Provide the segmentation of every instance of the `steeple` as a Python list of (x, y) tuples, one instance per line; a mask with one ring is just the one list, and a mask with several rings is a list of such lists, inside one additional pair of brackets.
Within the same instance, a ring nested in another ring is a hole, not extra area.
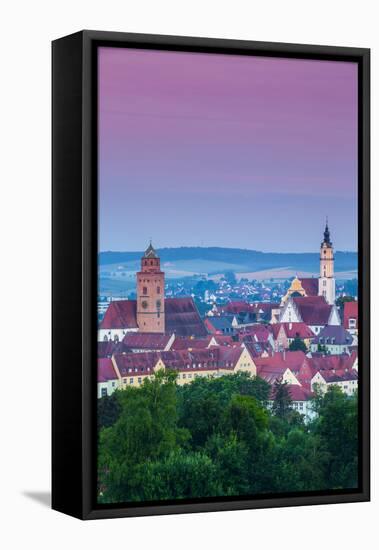
[(328, 224), (328, 218), (326, 218), (326, 224), (324, 232), (324, 239), (322, 244), (324, 244), (330, 247), (332, 246), (332, 242), (330, 240), (330, 234)]
[(164, 293), (165, 287), (165, 275), (160, 268), (160, 259), (153, 246), (150, 239), (150, 244), (144, 253), (141, 259), (141, 268), (137, 275), (137, 322), (140, 332), (155, 332), (164, 333), (165, 329), (165, 297)]
[(152, 244), (151, 240), (150, 239), (150, 243), (144, 254), (143, 258), (158, 258), (158, 256)]
[(334, 304), (335, 300), (335, 289), (334, 266), (334, 255), (332, 243), (330, 239), (330, 234), (328, 224), (328, 220), (327, 218), (324, 233), (324, 238), (321, 244), (320, 251), (320, 265), (319, 288), (318, 294), (324, 297), (328, 304)]

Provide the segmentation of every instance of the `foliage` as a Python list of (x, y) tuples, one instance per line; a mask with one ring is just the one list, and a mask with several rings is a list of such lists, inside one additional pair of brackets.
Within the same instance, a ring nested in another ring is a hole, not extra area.
[(292, 410), (292, 402), (290, 394), (288, 388), (288, 384), (278, 379), (274, 384), (274, 400), (272, 408), (272, 411), (274, 415), (282, 419), (288, 418)]
[(343, 316), (344, 311), (344, 307), (345, 303), (355, 301), (355, 298), (352, 296), (347, 295), (345, 296), (339, 296), (336, 301), (336, 305), (340, 311), (341, 315)]
[(302, 351), (305, 353), (307, 352), (307, 348), (305, 343), (301, 338), (297, 337), (295, 337), (292, 341), (289, 347), (289, 350), (292, 351)]
[(104, 427), (108, 427), (113, 425), (118, 418), (120, 414), (121, 410), (121, 406), (118, 400), (118, 397), (120, 392), (116, 390), (112, 395), (108, 396), (108, 395), (98, 400), (97, 413), (98, 426), (98, 430)]
[(312, 422), (305, 423), (302, 416), (293, 409), (287, 385), (278, 383), (274, 386), (274, 402), (271, 410), (266, 406), (271, 388), (264, 380), (242, 373), (211, 379), (199, 377), (189, 384), (181, 386), (176, 384), (176, 376), (172, 372), (160, 371), (150, 380), (145, 380), (140, 388), (131, 388), (115, 393), (112, 398), (98, 400), (101, 413), (98, 462), (99, 501), (106, 503), (133, 501), (152, 501), (235, 495), (295, 492), (357, 487), (357, 399), (343, 394), (340, 389), (332, 386), (325, 395), (318, 391), (313, 403), (317, 415)]

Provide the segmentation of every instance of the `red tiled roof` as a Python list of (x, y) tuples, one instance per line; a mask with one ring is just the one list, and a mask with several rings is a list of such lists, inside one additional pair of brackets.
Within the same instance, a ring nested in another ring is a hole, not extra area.
[(239, 331), (239, 340), (246, 342), (250, 341), (261, 342), (267, 342), (271, 334), (271, 330), (264, 325), (260, 324), (255, 324), (250, 326), (243, 330)]
[(258, 359), (253, 359), (257, 367), (257, 376), (263, 379), (270, 384), (274, 384), (278, 380), (282, 378), (288, 366), (280, 365), (264, 364), (258, 365), (257, 363)]
[(130, 376), (140, 374), (153, 374), (153, 369), (156, 365), (160, 357), (158, 352), (143, 352), (139, 353), (127, 352), (128, 353), (116, 354), (113, 357), (120, 372), (121, 376), (129, 375)]
[(165, 298), (165, 326), (166, 332), (173, 333), (182, 336), (188, 336), (205, 337), (208, 333), (195, 305), (192, 297), (185, 297), (181, 298)]
[(291, 369), (300, 369), (301, 365), (307, 360), (306, 356), (303, 351), (286, 351), (284, 352), (278, 352), (274, 353), (271, 357), (260, 358), (255, 360), (256, 366), (265, 366), (267, 365), (277, 367), (283, 367)]
[(241, 312), (248, 312), (251, 310), (251, 306), (248, 302), (242, 301), (232, 301), (227, 304), (220, 307), (220, 311), (227, 313), (237, 314)]
[(356, 380), (358, 380), (358, 373), (353, 369), (346, 370), (340, 369), (336, 371), (323, 370), (319, 371), (320, 375), (324, 378), (325, 382), (329, 383)]
[(107, 340), (109, 341), (102, 341), (98, 342), (97, 347), (98, 345), (98, 358), (102, 358), (111, 357), (116, 351), (120, 349), (121, 345), (120, 343), (117, 343), (111, 340)]
[(171, 334), (151, 333), (131, 332), (126, 334), (123, 340), (123, 344), (124, 348), (135, 349), (158, 350), (163, 350), (167, 345), (172, 335)]
[(313, 393), (305, 388), (301, 386), (291, 384), (288, 387), (291, 398), (294, 401), (305, 401), (310, 399), (313, 395)]
[(98, 358), (97, 379), (98, 382), (106, 382), (110, 380), (114, 380), (118, 378), (111, 359), (109, 358)]
[[(168, 333), (175, 333), (182, 336), (192, 336), (205, 337), (208, 333), (194, 303), (192, 297), (183, 297), (179, 298), (165, 298), (165, 331)], [(100, 325), (100, 329), (138, 328), (136, 314), (136, 300), (120, 300), (111, 302)]]
[(170, 349), (176, 351), (178, 350), (197, 349), (206, 349), (208, 346), (212, 336), (206, 338), (202, 338), (176, 337)]
[(276, 323), (272, 325), (271, 324), (271, 329), (274, 339), (276, 340), (278, 336), (281, 329), (282, 328), (283, 328), (284, 323)]
[(288, 322), (284, 323), (280, 323), (283, 325), (287, 338), (296, 338), (307, 339), (315, 337), (315, 335), (311, 329), (303, 322)]
[(349, 319), (356, 319), (356, 327), (358, 330), (358, 303), (357, 301), (354, 301), (350, 302), (345, 302), (344, 307), (344, 328), (347, 329), (349, 328)]
[(216, 335), (212, 335), (212, 339), (214, 339), (219, 346), (226, 346), (235, 345), (235, 341), (233, 340), (232, 336), (224, 335), (220, 335), (214, 334)]
[(120, 300), (111, 302), (100, 324), (100, 329), (109, 329), (138, 328), (136, 316), (136, 300)]
[(306, 296), (317, 296), (319, 288), (318, 287), (318, 278), (300, 278), (301, 285), (304, 290), (306, 294)]
[(333, 370), (348, 369), (352, 368), (357, 356), (356, 352), (354, 352), (350, 355), (346, 354), (332, 355), (312, 354), (312, 358), (308, 358), (309, 365), (316, 371), (321, 370)]
[(328, 322), (332, 307), (331, 305), (327, 304), (323, 296), (312, 296), (308, 297), (296, 297), (292, 298), (294, 302), (300, 313), (302, 319), (305, 324), (309, 325), (326, 325)]

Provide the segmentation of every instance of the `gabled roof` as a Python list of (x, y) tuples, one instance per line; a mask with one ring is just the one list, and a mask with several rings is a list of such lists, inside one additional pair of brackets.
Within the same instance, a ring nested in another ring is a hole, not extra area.
[(350, 369), (346, 370), (341, 369), (336, 371), (325, 370), (319, 371), (320, 375), (322, 376), (326, 383), (334, 383), (347, 381), (358, 380), (358, 373), (354, 369)]
[[(287, 388), (292, 401), (306, 401), (312, 398), (314, 394), (309, 390), (303, 387), (296, 384), (287, 384)], [(275, 399), (275, 387), (273, 386), (270, 393), (270, 399)]]
[(128, 353), (115, 354), (113, 358), (119, 370), (121, 377), (125, 375), (133, 375), (153, 373), (153, 369), (160, 359), (158, 352), (143, 352), (139, 353), (127, 352)]
[(212, 334), (210, 340), (214, 340), (218, 346), (231, 346), (236, 344), (236, 342), (234, 341), (232, 336), (226, 335), (220, 334), (222, 335), (216, 334), (213, 335)]
[(326, 325), (314, 339), (313, 342), (314, 344), (327, 345), (351, 345), (353, 341), (353, 337), (345, 328), (340, 325)]
[(350, 355), (346, 354), (331, 355), (327, 354), (325, 355), (317, 353), (311, 355), (313, 356), (307, 359), (314, 371), (335, 370), (347, 369), (351, 369), (357, 357), (356, 351)]
[(97, 382), (105, 382), (118, 379), (118, 377), (115, 370), (111, 358), (98, 358), (97, 377)]
[(109, 341), (102, 341), (98, 342), (97, 347), (98, 345), (98, 358), (103, 358), (110, 357), (122, 347), (122, 344), (118, 342), (117, 343), (111, 340), (107, 340)]
[(246, 342), (245, 340), (244, 344), (246, 348), (250, 354), (254, 359), (263, 356), (261, 355), (265, 352), (272, 355), (272, 348), (270, 344), (269, 343), (255, 342)]
[(205, 321), (206, 325), (208, 326), (211, 331), (213, 327), (214, 331), (221, 331), (227, 329), (232, 329), (232, 322), (234, 317), (230, 315), (224, 316), (226, 315), (222, 316), (219, 316), (207, 317)]
[(332, 308), (332, 305), (327, 304), (323, 296), (309, 296), (305, 297), (294, 297), (292, 299), (300, 314), (302, 321), (308, 325), (314, 326), (325, 325), (327, 324), (329, 319)]
[(306, 401), (312, 398), (313, 397), (313, 393), (305, 388), (301, 386), (293, 384), (287, 386), (290, 394), (291, 399), (294, 401)]
[(192, 297), (183, 297), (179, 298), (165, 298), (165, 328), (166, 332), (173, 333), (182, 336), (206, 337), (208, 332), (200, 316)]
[(126, 334), (123, 340), (123, 346), (125, 351), (127, 351), (127, 348), (132, 349), (161, 350), (164, 350), (170, 340), (172, 336), (171, 334), (151, 333), (131, 332)]
[(239, 332), (239, 339), (245, 342), (267, 342), (272, 334), (271, 329), (271, 325), (270, 328), (264, 325), (260, 324), (255, 324), (248, 327), (242, 331)]
[(344, 326), (347, 330), (349, 327), (349, 319), (356, 319), (356, 328), (358, 328), (358, 303), (357, 301), (354, 301), (350, 302), (345, 302), (344, 307)]
[(125, 329), (138, 328), (136, 316), (136, 300), (119, 300), (117, 301), (112, 301), (109, 306), (100, 325), (99, 329)]
[(318, 287), (318, 278), (300, 278), (301, 285), (304, 290), (306, 294), (306, 296), (317, 296), (319, 288)]
[(281, 380), (284, 374), (288, 368), (287, 366), (279, 365), (265, 364), (257, 365), (258, 358), (254, 360), (257, 368), (257, 376), (263, 379), (270, 384), (274, 384), (277, 380)]
[(193, 349), (207, 349), (211, 340), (212, 336), (210, 335), (206, 338), (200, 338), (180, 337), (176, 337), (171, 347), (171, 350), (175, 351)]
[(288, 322), (284, 323), (280, 323), (284, 326), (283, 327), (288, 338), (297, 338), (306, 339), (313, 338), (315, 335), (306, 323), (302, 322)]
[(291, 351), (275, 352), (271, 357), (260, 358), (255, 361), (257, 367), (261, 366), (284, 367), (294, 371), (299, 370), (301, 366), (307, 361), (307, 358), (303, 351)]
[[(178, 298), (165, 298), (165, 331), (170, 334), (174, 333), (183, 336), (190, 336), (205, 337), (208, 333), (194, 303), (192, 297), (182, 297)], [(111, 302), (100, 325), (99, 329), (131, 329), (138, 328), (136, 314), (136, 300), (120, 300)]]

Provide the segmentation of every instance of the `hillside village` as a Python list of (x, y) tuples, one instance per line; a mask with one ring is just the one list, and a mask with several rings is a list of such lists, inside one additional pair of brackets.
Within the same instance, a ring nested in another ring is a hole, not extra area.
[(200, 315), (192, 296), (167, 297), (165, 275), (160, 266), (160, 259), (151, 242), (141, 260), (141, 269), (137, 274), (136, 299), (115, 300), (108, 303), (98, 327), (98, 398), (110, 395), (117, 389), (123, 389), (129, 386), (137, 387), (162, 368), (177, 372), (177, 385), (188, 384), (198, 377), (215, 377), (241, 372), (260, 377), (272, 386), (271, 404), (278, 381), (286, 384), (292, 400), (292, 407), (308, 419), (314, 414), (311, 401), (317, 387), (323, 393), (332, 385), (338, 385), (346, 395), (352, 395), (358, 389), (358, 302), (355, 296), (336, 305), (336, 284), (334, 272), (334, 253), (327, 223), (320, 248), (320, 273), (318, 278), (295, 277), (281, 295), (276, 291), (275, 301), (250, 301), (243, 295), (219, 305), (216, 300), (206, 314)]

